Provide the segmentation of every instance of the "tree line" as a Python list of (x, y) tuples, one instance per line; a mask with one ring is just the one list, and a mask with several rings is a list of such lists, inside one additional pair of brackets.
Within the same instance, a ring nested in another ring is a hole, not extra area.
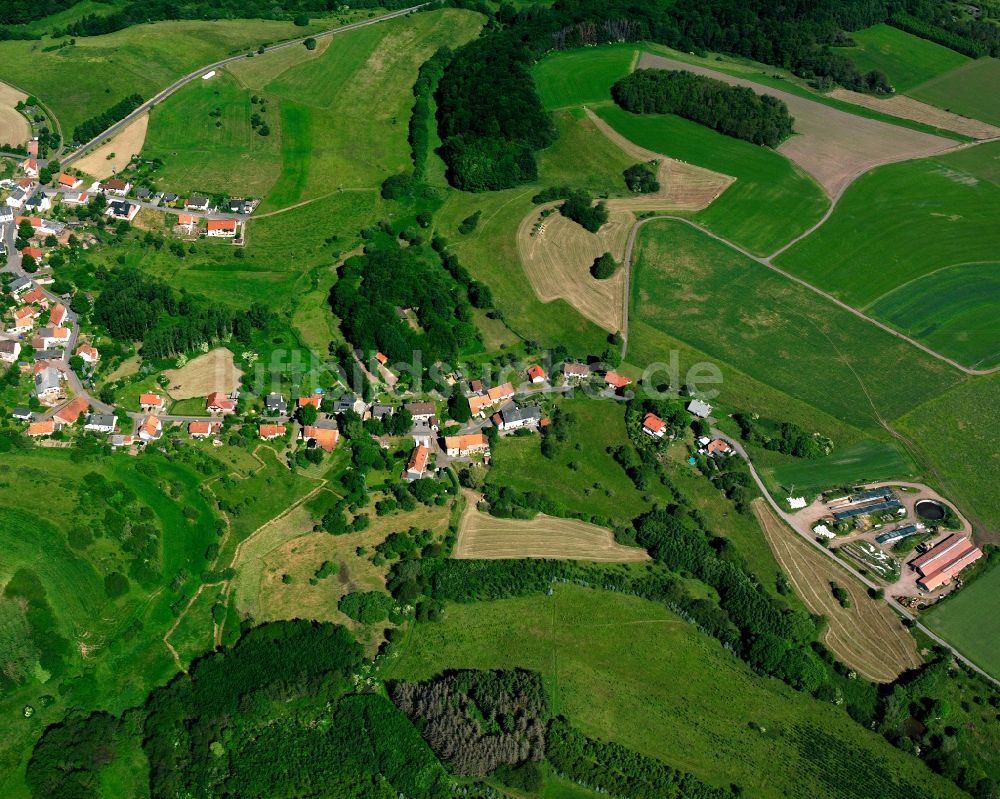
[(74, 130), (73, 137), (75, 141), (81, 144), (86, 143), (100, 134), (112, 125), (126, 117), (143, 103), (143, 99), (141, 95), (134, 93), (124, 98), (101, 114), (92, 117), (79, 124)]
[(446, 65), (452, 57), (451, 49), (444, 47), (435, 52), (433, 56), (421, 65), (413, 88), (414, 104), (409, 125), (409, 140), (413, 165), (413, 180), (420, 182), (425, 178), (426, 162), (430, 152), (430, 125), (435, 122), (431, 111), (431, 102)]
[(780, 422), (744, 412), (735, 412), (732, 417), (739, 427), (742, 439), (747, 442), (771, 450), (801, 458), (815, 459), (827, 454), (832, 450), (832, 441), (817, 434), (810, 433), (792, 422)]
[(756, 93), (747, 87), (730, 85), (722, 81), (685, 71), (650, 69), (640, 69), (617, 81), (612, 88), (612, 95), (619, 106), (634, 113), (674, 114), (706, 126), (726, 135), (774, 148), (793, 133), (793, 120), (784, 101), (769, 95)]

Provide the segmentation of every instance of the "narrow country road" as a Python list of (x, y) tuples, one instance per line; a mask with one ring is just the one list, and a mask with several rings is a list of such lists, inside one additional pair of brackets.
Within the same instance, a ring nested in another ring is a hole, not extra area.
[[(65, 155), (61, 160), (62, 167), (69, 166), (89, 150), (120, 131), (133, 121), (178, 90), (192, 81), (200, 78), (207, 73), (247, 58), (247, 52), (241, 53), (201, 67), (178, 79), (145, 102), (128, 115), (85, 143)], [(424, 4), (419, 4), (377, 17), (359, 21), (336, 28), (310, 34), (263, 48), (263, 54), (293, 46), (301, 45), (309, 38), (317, 39), (376, 24), (406, 15), (421, 8)]]

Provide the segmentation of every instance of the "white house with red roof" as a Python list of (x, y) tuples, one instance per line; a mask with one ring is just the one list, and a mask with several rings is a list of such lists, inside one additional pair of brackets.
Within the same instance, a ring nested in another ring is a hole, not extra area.
[(32, 178), (37, 178), (39, 174), (39, 168), (37, 160), (35, 158), (29, 157), (22, 161), (19, 166), (22, 172)]
[(206, 235), (210, 237), (227, 237), (231, 238), (236, 236), (238, 225), (236, 219), (209, 219), (207, 223)]
[(642, 420), (642, 428), (643, 432), (650, 436), (658, 439), (662, 439), (666, 432), (666, 425), (660, 417), (650, 412), (645, 414)]
[(80, 345), (77, 350), (76, 353), (85, 363), (92, 364), (96, 363), (100, 357), (99, 351), (94, 347), (86, 343)]
[(145, 418), (139, 427), (138, 434), (139, 438), (144, 441), (150, 441), (159, 439), (162, 435), (162, 424), (158, 417), (150, 415)]
[(534, 364), (527, 368), (527, 374), (530, 381), (534, 384), (539, 384), (545, 382), (546, 378), (546, 374), (540, 365)]
[(237, 403), (222, 392), (213, 392), (207, 397), (206, 407), (209, 413), (216, 414), (231, 414), (235, 412)]
[(142, 393), (139, 398), (139, 402), (141, 410), (148, 413), (158, 411), (163, 409), (165, 405), (163, 397), (155, 393)]
[(81, 178), (62, 172), (58, 175), (58, 184), (60, 188), (67, 189), (75, 189), (82, 185), (83, 181)]

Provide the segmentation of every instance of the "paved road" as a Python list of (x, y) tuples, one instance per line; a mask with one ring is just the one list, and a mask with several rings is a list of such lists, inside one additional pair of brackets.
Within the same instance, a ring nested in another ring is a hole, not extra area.
[[(70, 165), (89, 150), (120, 131), (154, 106), (187, 84), (211, 71), (245, 59), (248, 53), (244, 52), (202, 67), (180, 78), (145, 102), (127, 116), (76, 149), (65, 155), (61, 160), (62, 167)], [(422, 7), (424, 3), (389, 13), (382, 16), (355, 22), (336, 28), (318, 32), (263, 48), (265, 53), (302, 44), (307, 38), (321, 38), (376, 24), (408, 14)]]
[[(794, 534), (798, 535), (819, 551), (845, 569), (869, 588), (877, 590), (883, 587), (868, 579), (852, 566), (839, 558), (829, 549), (811, 537), (798, 531), (791, 514), (785, 511), (775, 500), (761, 478), (748, 454), (741, 443), (717, 429), (711, 428), (712, 435), (725, 441), (746, 461), (751, 475), (764, 499), (775, 513), (790, 527)], [(938, 644), (950, 651), (954, 657), (995, 685), (1000, 687), (1000, 681), (992, 676), (958, 651), (954, 646), (923, 625), (911, 611), (887, 595), (885, 600), (898, 614), (912, 622), (914, 626)], [(904, 482), (899, 485), (910, 485)]]
[[(219, 211), (206, 212), (195, 210), (173, 208), (158, 203), (130, 198), (120, 198), (114, 195), (107, 195), (108, 203), (119, 199), (124, 200), (133, 205), (137, 205), (141, 208), (149, 209), (164, 213), (186, 214), (203, 219), (234, 219), (243, 224), (251, 218), (251, 214), (234, 213)], [(62, 189), (42, 185), (41, 190), (46, 196), (53, 197), (64, 194), (69, 193)], [(78, 190), (72, 190), (72, 193), (78, 193)]]

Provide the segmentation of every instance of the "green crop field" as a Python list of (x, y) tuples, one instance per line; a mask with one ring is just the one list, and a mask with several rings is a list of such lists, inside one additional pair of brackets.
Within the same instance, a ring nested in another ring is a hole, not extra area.
[[(842, 777), (834, 769), (873, 760), (894, 777), (933, 786), (934, 795), (959, 796), (959, 792), (919, 763), (852, 721), (842, 709), (814, 700), (772, 679), (760, 678), (716, 643), (662, 607), (643, 600), (560, 584), (549, 597), (538, 596), (447, 607), (439, 623), (417, 625), (401, 657), (387, 676), (394, 679), (423, 679), (449, 668), (529, 668), (543, 673), (553, 710), (589, 735), (615, 741), (719, 785), (739, 784), (748, 797), (829, 797)], [(802, 742), (817, 735), (828, 743), (811, 756)], [(878, 796), (878, 787), (870, 784), (861, 789), (865, 795)], [(782, 769), (761, 768), (761, 763), (782, 763)]]
[(955, 500), (986, 540), (1000, 541), (1000, 494), (997, 490), (996, 476), (1000, 471), (1000, 454), (995, 443), (1000, 439), (1000, 373), (987, 377), (973, 378), (915, 409), (892, 424), (906, 435), (924, 459), (934, 466), (933, 475), (946, 496)]
[(265, 93), (278, 99), (281, 105), (283, 164), (281, 175), (265, 203), (264, 210), (285, 207), (302, 200), (322, 196), (341, 188), (377, 188), (385, 177), (409, 167), (407, 124), (413, 102), (412, 88), (420, 65), (441, 46), (457, 47), (474, 36), (482, 25), (482, 15), (463, 10), (444, 9), (400, 18), (338, 36), (318, 59), (291, 66), (264, 86)]
[(695, 218), (714, 232), (759, 255), (769, 254), (817, 222), (828, 205), (828, 201), (818, 185), (783, 156), (769, 149), (717, 133), (702, 125), (671, 115), (634, 115), (615, 106), (597, 109), (599, 115), (629, 140), (653, 151), (717, 171), (737, 179), (721, 196)]
[[(995, 223), (1000, 207), (1000, 180), (997, 160), (1000, 155), (1000, 143), (988, 143), (950, 154), (885, 166), (863, 176), (848, 189), (830, 219), (812, 235), (778, 258), (778, 264), (858, 308), (878, 309), (878, 300), (896, 288), (943, 268), (966, 264), (995, 262), (1000, 246), (1000, 227)], [(978, 292), (978, 284), (964, 294), (954, 275), (944, 279), (948, 289), (922, 309), (929, 323), (946, 324), (950, 313), (960, 313), (973, 325), (969, 341), (954, 342), (955, 351), (977, 361), (992, 354), (990, 345), (974, 335), (993, 296), (989, 291), (979, 292), (983, 309), (978, 308), (972, 293)], [(955, 274), (973, 277), (967, 269)], [(948, 343), (947, 331), (940, 339)], [(927, 283), (912, 290), (926, 289)]]
[(197, 80), (187, 85), (152, 110), (142, 155), (146, 159), (160, 158), (165, 166), (155, 174), (164, 189), (185, 195), (193, 191), (262, 197), (278, 178), (282, 167), (282, 138), (277, 106), (271, 106), (261, 116), (272, 131), (269, 136), (261, 136), (251, 127), (250, 118), (260, 107), (251, 103), (252, 92), (239, 86), (235, 79), (225, 71), (208, 80)]
[(972, 61), (959, 68), (914, 87), (907, 93), (914, 98), (959, 114), (1000, 126), (1000, 93), (996, 90), (1000, 77), (1000, 58), (981, 58)]
[(642, 228), (633, 274), (632, 317), (686, 341), (720, 362), (724, 378), (728, 364), (857, 426), (870, 427), (877, 425), (876, 413), (891, 419), (952, 386), (960, 379), (956, 371), (736, 252), (681, 222), (654, 222)]
[(1000, 568), (994, 566), (965, 587), (956, 595), (924, 615), (922, 621), (932, 630), (954, 645), (979, 666), (994, 676), (1000, 678), (1000, 615), (995, 612), (997, 597), (1000, 593)]
[(946, 73), (969, 62), (969, 58), (945, 47), (884, 24), (850, 33), (850, 37), (858, 44), (854, 48), (837, 48), (838, 52), (850, 58), (862, 72), (877, 70), (884, 72), (898, 93), (904, 93), (916, 86)]
[(629, 73), (632, 64), (638, 52), (634, 45), (629, 44), (561, 51), (550, 54), (534, 67), (533, 76), (541, 99), (547, 109), (557, 109), (611, 101), (610, 88), (615, 81)]
[(256, 20), (174, 21), (135, 26), (108, 35), (76, 38), (76, 44), (47, 52), (43, 50), (52, 44), (48, 38), (32, 41), (0, 41), (0, 57), (4, 78), (25, 91), (37, 95), (56, 114), (67, 139), (80, 122), (102, 112), (129, 94), (138, 93), (147, 98), (188, 72), (229, 55), (252, 50), (262, 43), (279, 41), (337, 25), (337, 20), (315, 19), (306, 28), (296, 27), (290, 22)]
[[(45, 651), (56, 651), (53, 633), (66, 640), (61, 668), (48, 672), (37, 666), (34, 678), (6, 692), (0, 707), (0, 791), (4, 796), (26, 796), (21, 779), (31, 743), (46, 725), (60, 719), (68, 707), (107, 708), (118, 711), (142, 701), (148, 689), (174, 672), (175, 664), (160, 639), (174, 619), (169, 607), (183, 595), (190, 595), (206, 565), (204, 549), (217, 540), (215, 515), (198, 488), (205, 477), (181, 463), (150, 456), (138, 459), (117, 455), (87, 462), (72, 457), (70, 450), (33, 450), (5, 453), (0, 475), (0, 585), (6, 585), (18, 570), (35, 575), (41, 588), (28, 601), (33, 639), (45, 641)], [(103, 579), (119, 563), (115, 544), (101, 537), (83, 551), (69, 547), (67, 515), (75, 515), (84, 476), (92, 471), (125, 484), (151, 509), (162, 532), (162, 585), (150, 592), (133, 581), (127, 595), (113, 601), (105, 594)], [(20, 715), (25, 704), (37, 710), (29, 721)], [(142, 473), (140, 464), (152, 470), (153, 477)]]
[(895, 446), (874, 440), (865, 440), (837, 449), (828, 456), (814, 460), (797, 459), (778, 465), (761, 468), (764, 476), (781, 491), (809, 497), (830, 487), (852, 484), (864, 481), (911, 477), (915, 470), (910, 459)]
[(1000, 363), (1000, 338), (997, 334), (997, 317), (1000, 306), (1000, 262), (957, 265), (928, 274), (885, 295), (869, 307), (870, 314), (891, 324), (898, 329), (936, 350), (974, 368), (989, 368)]

